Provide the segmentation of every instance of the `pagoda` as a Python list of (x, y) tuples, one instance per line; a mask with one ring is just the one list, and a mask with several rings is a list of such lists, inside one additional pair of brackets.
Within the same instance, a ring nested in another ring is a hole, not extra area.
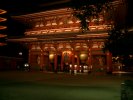
[[(1, 17), (0, 17), (0, 24), (3, 22), (4, 22), (8, 19)], [(0, 9), (0, 15), (2, 15), (6, 13), (6, 11), (2, 9)], [(8, 27), (6, 26), (0, 25), (0, 29), (0, 30), (4, 30)], [(0, 39), (4, 38), (8, 35), (2, 33), (1, 35), (0, 33)], [(0, 42), (0, 46), (6, 45), (6, 43)]]

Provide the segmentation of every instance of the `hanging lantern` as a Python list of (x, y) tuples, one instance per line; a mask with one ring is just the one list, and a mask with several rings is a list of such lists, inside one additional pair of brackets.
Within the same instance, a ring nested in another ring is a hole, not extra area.
[(54, 54), (52, 53), (50, 54), (49, 55), (49, 59), (52, 64), (54, 61)]
[(86, 60), (87, 60), (88, 56), (87, 52), (81, 52), (79, 56), (80, 59), (83, 64)]

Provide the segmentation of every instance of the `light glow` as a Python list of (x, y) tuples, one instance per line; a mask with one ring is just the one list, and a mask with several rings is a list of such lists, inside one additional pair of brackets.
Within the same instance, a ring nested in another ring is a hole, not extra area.
[(6, 21), (8, 19), (0, 17), (0, 22)]
[(6, 29), (8, 27), (4, 26), (0, 26), (0, 31), (2, 29)]
[(8, 11), (6, 11), (2, 9), (0, 9), (0, 14), (3, 14), (7, 12)]

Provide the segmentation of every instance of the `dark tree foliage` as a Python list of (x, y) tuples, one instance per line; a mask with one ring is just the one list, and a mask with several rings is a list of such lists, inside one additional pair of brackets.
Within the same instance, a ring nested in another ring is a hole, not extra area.
[(77, 0), (71, 0), (71, 4), (73, 11), (73, 15), (77, 17), (81, 22), (81, 26), (83, 30), (88, 30), (89, 20), (92, 18), (98, 17), (99, 13), (101, 13), (103, 10), (107, 12), (113, 10), (112, 17), (114, 21), (114, 26), (112, 30), (110, 31), (108, 31), (109, 36), (106, 41), (103, 50), (106, 51), (106, 50), (110, 51), (113, 55), (114, 56), (118, 56), (121, 58), (121, 62), (125, 65), (130, 67), (131, 66), (133, 65), (133, 31), (128, 31), (130, 30), (128, 29), (133, 27), (133, 17), (132, 10), (133, 6), (132, 5), (132, 1), (130, 0), (123, 0), (123, 3), (117, 8), (114, 9), (112, 5), (111, 6), (111, 1), (115, 1), (113, 0)]
[(122, 32), (121, 30), (112, 29), (114, 30), (112, 30), (109, 32), (109, 36), (105, 43), (105, 47), (104, 50), (109, 50), (114, 56), (119, 55), (126, 55), (133, 54), (133, 34), (132, 33), (127, 31), (126, 32)]
[[(104, 51), (105, 50), (109, 50), (113, 55), (114, 56), (118, 56), (122, 58), (121, 61), (125, 66), (131, 67), (133, 64), (133, 30), (132, 32), (133, 26), (133, 22), (132, 18), (133, 18), (132, 10), (133, 6), (132, 5), (131, 0), (126, 0), (126, 8), (127, 6), (125, 18), (126, 19), (120, 20), (124, 22), (123, 25), (119, 25), (122, 24), (120, 21), (117, 21), (121, 23), (116, 23), (116, 26), (109, 32), (109, 36), (106, 42), (105, 43)], [(119, 19), (119, 18), (120, 17), (116, 18)]]
[(126, 22), (126, 26), (129, 27), (133, 27), (133, 12), (132, 14), (133, 5), (132, 0), (126, 0), (127, 2), (127, 9)]
[(128, 31), (125, 31), (115, 28), (113, 29), (109, 32), (109, 36), (105, 43), (105, 47), (103, 49), (104, 51), (109, 50), (112, 54), (114, 57), (119, 56), (120, 58), (120, 62), (124, 64), (124, 65), (129, 67), (133, 65), (133, 33)]
[(100, 14), (103, 10), (106, 11), (111, 8), (111, 6), (110, 1), (113, 1), (111, 0), (71, 0), (71, 7), (73, 10), (74, 17), (75, 15), (81, 22), (81, 26), (82, 30), (88, 30), (89, 19), (90, 20), (93, 18), (98, 18), (99, 12)]

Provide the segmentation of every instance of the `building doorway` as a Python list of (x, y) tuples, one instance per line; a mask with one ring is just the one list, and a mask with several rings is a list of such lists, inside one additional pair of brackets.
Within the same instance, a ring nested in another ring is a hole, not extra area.
[(56, 68), (57, 72), (60, 71), (61, 71), (61, 55), (57, 55), (57, 70)]

